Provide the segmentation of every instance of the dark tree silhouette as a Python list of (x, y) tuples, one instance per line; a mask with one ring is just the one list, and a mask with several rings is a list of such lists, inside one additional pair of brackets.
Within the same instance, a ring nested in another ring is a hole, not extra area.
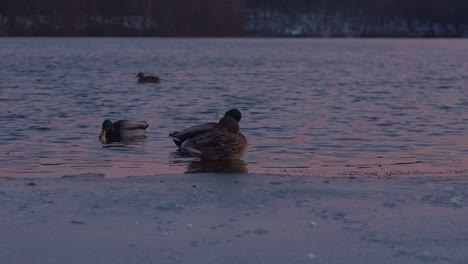
[[(255, 25), (271, 23), (273, 18), (275, 23), (285, 23), (289, 20), (293, 20), (301, 14), (316, 13), (323, 15), (323, 23), (329, 23), (329, 18), (338, 13), (343, 16), (368, 16), (371, 23), (382, 23), (391, 18), (397, 17), (412, 23), (415, 19), (438, 23), (450, 24), (460, 31), (468, 25), (468, 0), (462, 0), (131, 0), (1, 0), (0, 5), (0, 35), (58, 35), (62, 36), (79, 35), (112, 36), (240, 36), (253, 33), (245, 30), (246, 18), (252, 16), (255, 30), (263, 30)], [(271, 14), (279, 14), (288, 18), (280, 21)]]

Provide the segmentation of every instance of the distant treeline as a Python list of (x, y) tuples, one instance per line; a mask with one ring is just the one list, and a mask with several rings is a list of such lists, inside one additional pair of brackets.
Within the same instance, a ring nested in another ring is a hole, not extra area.
[(76, 35), (109, 36), (130, 35), (194, 36), (205, 35), (209, 36), (228, 35), (237, 35), (241, 33), (241, 19), (240, 12), (241, 2), (229, 0), (0, 0), (0, 12), (3, 35)]
[(436, 21), (453, 21), (458, 20), (468, 22), (468, 1), (464, 0), (247, 0), (243, 2), (249, 7), (262, 7), (265, 9), (272, 9), (281, 10), (285, 12), (291, 12), (314, 11), (320, 9), (332, 12), (339, 10), (347, 10), (351, 12), (364, 12), (376, 14), (383, 16), (395, 16), (416, 19), (426, 19)]
[[(377, 30), (385, 30), (392, 25), (395, 34), (399, 34), (394, 25), (404, 21), (411, 29), (413, 21), (420, 21), (426, 26), (411, 30), (427, 30), (437, 24), (439, 28), (447, 27), (450, 36), (465, 36), (468, 25), (468, 0), (0, 0), (0, 35), (9, 36), (238, 36), (329, 35), (361, 34), (361, 30), (369, 30), (369, 23), (377, 23), (381, 27), (373, 28), (375, 35), (387, 35)], [(309, 24), (307, 28), (301, 28), (301, 23)], [(317, 23), (321, 26), (310, 25)]]

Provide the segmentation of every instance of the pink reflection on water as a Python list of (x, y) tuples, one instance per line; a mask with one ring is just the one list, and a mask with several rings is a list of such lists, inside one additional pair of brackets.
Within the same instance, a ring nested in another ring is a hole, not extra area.
[[(0, 81), (2, 106), (0, 141), (0, 176), (21, 177), (25, 175), (59, 177), (66, 174), (103, 173), (110, 177), (185, 173), (189, 171), (222, 171), (227, 165), (197, 163), (196, 159), (171, 155), (177, 150), (168, 136), (169, 132), (205, 122), (217, 121), (224, 111), (233, 107), (239, 108), (245, 113), (240, 127), (251, 145), (244, 159), (246, 170), (251, 173), (322, 175), (343, 175), (358, 172), (383, 175), (394, 173), (409, 174), (423, 172), (431, 173), (466, 171), (468, 167), (468, 140), (466, 134), (468, 119), (468, 103), (465, 93), (468, 78), (465, 67), (468, 54), (466, 42), (451, 40), (319, 40), (307, 39), (287, 40), (231, 39), (222, 41), (207, 39), (128, 39), (118, 42), (92, 39), (64, 40), (44, 39), (12, 44), (19, 49), (14, 60), (0, 62), (1, 69), (7, 72)], [(101, 123), (105, 118), (146, 120), (150, 125), (149, 137), (142, 141), (126, 143), (122, 148), (102, 148), (97, 140)], [(134, 76), (139, 70), (163, 76), (160, 84), (138, 84)]]

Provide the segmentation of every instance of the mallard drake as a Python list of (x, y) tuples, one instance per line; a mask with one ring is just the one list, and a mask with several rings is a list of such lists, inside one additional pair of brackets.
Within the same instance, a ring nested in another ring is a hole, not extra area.
[(247, 140), (244, 135), (240, 131), (239, 122), (233, 116), (224, 116), (216, 125), (215, 127), (203, 133), (185, 140), (181, 146), (181, 150), (194, 156), (199, 157), (203, 160), (223, 160), (240, 159), (246, 152), (248, 145)]
[(155, 83), (160, 82), (160, 78), (157, 76), (146, 76), (141, 72), (139, 72), (136, 77), (138, 78), (138, 82), (143, 83)]
[[(215, 127), (218, 123), (214, 122), (210, 122), (208, 123), (202, 124), (191, 127), (186, 129), (179, 132), (175, 131), (176, 132), (171, 132), (169, 135), (177, 146), (180, 147), (185, 140), (192, 138), (196, 136), (204, 133), (207, 132)], [(232, 109), (228, 111), (227, 111), (224, 116), (230, 116), (237, 120), (238, 123), (241, 120), (242, 116), (241, 112), (237, 109)]]
[(123, 138), (130, 138), (143, 137), (145, 134), (149, 126), (146, 121), (138, 121), (120, 120), (113, 122), (107, 119), (102, 124), (102, 130), (100, 136), (99, 134), (99, 139), (102, 140), (104, 136), (107, 141), (119, 141)]

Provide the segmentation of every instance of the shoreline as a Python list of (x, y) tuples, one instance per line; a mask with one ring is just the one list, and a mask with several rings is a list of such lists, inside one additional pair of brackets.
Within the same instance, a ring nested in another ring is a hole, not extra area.
[(8, 263), (271, 263), (463, 263), (468, 257), (468, 228), (466, 221), (468, 214), (465, 204), (468, 197), (468, 178), (461, 176), (387, 177), (323, 177), (246, 174), (198, 174), (164, 175), (148, 177), (104, 178), (102, 174), (86, 174), (61, 178), (0, 178), (0, 258)]

